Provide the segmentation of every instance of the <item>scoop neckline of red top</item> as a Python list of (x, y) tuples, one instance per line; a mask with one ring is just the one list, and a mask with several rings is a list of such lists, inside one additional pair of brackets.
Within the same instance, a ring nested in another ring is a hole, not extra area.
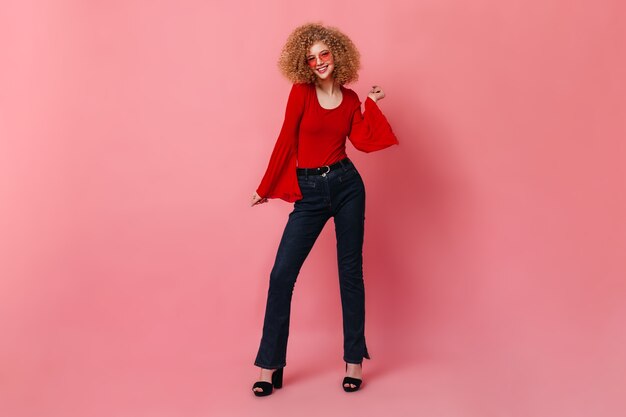
[(317, 96), (316, 89), (316, 85), (313, 83), (308, 83), (312, 86), (313, 91), (312, 91), (315, 97), (315, 102), (317, 103), (318, 107), (322, 109), (322, 110), (329, 111), (335, 110), (341, 107), (344, 103), (346, 99), (345, 96), (345, 89), (343, 85), (339, 85), (342, 92), (342, 101), (336, 107), (328, 109), (329, 108), (324, 108), (319, 101), (319, 99)]

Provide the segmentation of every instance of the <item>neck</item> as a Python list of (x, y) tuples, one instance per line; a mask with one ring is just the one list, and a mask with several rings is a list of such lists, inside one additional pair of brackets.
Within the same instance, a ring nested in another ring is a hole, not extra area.
[(316, 85), (321, 89), (330, 95), (332, 95), (337, 91), (338, 91), (340, 87), (338, 83), (336, 83), (334, 77), (329, 77), (325, 79), (321, 79), (319, 77), (316, 82)]

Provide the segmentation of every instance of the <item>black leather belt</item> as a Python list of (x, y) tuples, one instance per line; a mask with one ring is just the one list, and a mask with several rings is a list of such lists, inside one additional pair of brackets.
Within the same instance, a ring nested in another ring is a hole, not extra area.
[(347, 157), (331, 165), (327, 165), (319, 167), (313, 168), (297, 168), (297, 175), (320, 175), (325, 176), (331, 171), (340, 168), (344, 165), (349, 166), (353, 164)]

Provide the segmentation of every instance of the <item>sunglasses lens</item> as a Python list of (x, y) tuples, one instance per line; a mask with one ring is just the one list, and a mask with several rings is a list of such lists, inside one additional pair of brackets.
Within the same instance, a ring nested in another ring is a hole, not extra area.
[[(330, 51), (324, 51), (319, 54), (319, 59), (323, 62), (327, 62), (331, 59), (331, 55)], [(311, 56), (306, 58), (306, 60), (307, 64), (311, 67), (316, 67), (317, 65), (317, 59), (315, 56)]]

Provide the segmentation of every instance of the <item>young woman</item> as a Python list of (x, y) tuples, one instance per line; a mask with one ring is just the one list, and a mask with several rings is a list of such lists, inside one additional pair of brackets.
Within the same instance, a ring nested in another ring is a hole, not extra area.
[(356, 148), (364, 152), (373, 152), (399, 143), (387, 120), (376, 104), (386, 94), (376, 85), (369, 91), (362, 114), (359, 96), (343, 84), (356, 81), (360, 64), (359, 53), (352, 41), (336, 28), (310, 23), (296, 28), (289, 36), (279, 59), (280, 70), (293, 84), (287, 102), (285, 118), (263, 179), (252, 197), (251, 206), (264, 203), (273, 197), (294, 203), (294, 209), (289, 215), (270, 276), (262, 337), (254, 364), (261, 368), (260, 378), (252, 385), (255, 396), (271, 395), (273, 387), (282, 388), (283, 369), (285, 365), (292, 293), (300, 269), (328, 219), (333, 216), (335, 226), (343, 322), (343, 359), (347, 365), (342, 386), (346, 392), (357, 391), (362, 381), (362, 359), (370, 359), (364, 336), (365, 304), (362, 262), (365, 210), (365, 187), (359, 172), (345, 153), (346, 136)]

